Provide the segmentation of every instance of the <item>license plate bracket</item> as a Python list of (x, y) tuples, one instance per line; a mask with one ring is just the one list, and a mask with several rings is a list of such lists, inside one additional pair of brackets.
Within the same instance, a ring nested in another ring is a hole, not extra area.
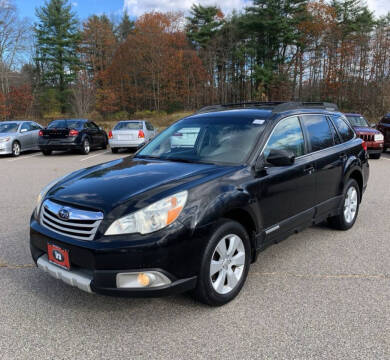
[(70, 262), (69, 251), (60, 247), (59, 246), (54, 244), (48, 243), (47, 246), (48, 254), (48, 258), (49, 262), (54, 264), (64, 269), (69, 270), (70, 270)]

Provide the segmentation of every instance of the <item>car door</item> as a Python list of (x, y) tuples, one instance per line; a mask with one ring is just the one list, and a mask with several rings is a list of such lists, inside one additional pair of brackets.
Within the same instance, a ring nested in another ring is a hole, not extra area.
[(39, 132), (42, 128), (40, 125), (34, 122), (32, 122), (30, 123), (31, 129), (31, 148), (39, 150)]
[[(259, 179), (257, 198), (264, 229), (267, 237), (272, 239), (287, 233), (293, 228), (298, 228), (302, 225), (310, 224), (314, 213), (313, 207), (314, 203), (313, 199), (315, 190), (314, 166), (311, 154), (307, 154), (307, 147), (301, 125), (300, 120), (298, 116), (293, 116), (280, 120), (273, 130), (262, 153), (266, 162), (264, 173)], [(293, 164), (286, 166), (274, 166), (267, 163), (267, 157), (272, 149), (279, 150), (285, 150), (293, 152), (296, 157)]]
[(93, 126), (91, 122), (86, 122), (84, 126), (85, 128), (85, 130), (89, 138), (91, 143), (91, 147), (95, 147), (99, 145), (99, 138), (98, 129)]
[(21, 149), (22, 151), (29, 150), (32, 146), (32, 140), (31, 127), (30, 122), (23, 122), (19, 130), (19, 132), (18, 139), (21, 145)]
[(147, 141), (151, 141), (155, 135), (155, 130), (153, 126), (150, 122), (145, 122), (147, 133)]
[(341, 192), (340, 186), (342, 177), (343, 165), (346, 160), (345, 148), (342, 144), (332, 124), (327, 116), (323, 114), (306, 114), (301, 116), (303, 127), (308, 139), (310, 152), (314, 162), (316, 187), (315, 196), (315, 202), (318, 209), (317, 218), (330, 211), (337, 205), (339, 199), (336, 198)]
[(99, 145), (101, 145), (105, 144), (106, 140), (106, 136), (104, 130), (98, 126), (98, 125), (93, 122), (90, 122), (93, 128), (96, 129), (97, 133), (96, 134), (97, 138), (96, 139)]

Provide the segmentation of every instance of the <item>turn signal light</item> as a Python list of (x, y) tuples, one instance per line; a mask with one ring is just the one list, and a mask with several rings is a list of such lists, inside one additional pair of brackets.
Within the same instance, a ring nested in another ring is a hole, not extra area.
[(362, 144), (363, 149), (366, 151), (367, 151), (367, 142), (363, 141)]
[(69, 136), (73, 137), (78, 135), (80, 133), (76, 130), (72, 129), (69, 131)]
[(43, 131), (41, 129), (39, 132), (39, 136), (42, 137), (43, 135)]
[(110, 138), (108, 139), (112, 139), (113, 137), (112, 131), (109, 131), (108, 137)]
[(143, 130), (139, 130), (138, 137), (139, 138), (145, 138), (145, 134), (144, 134)]

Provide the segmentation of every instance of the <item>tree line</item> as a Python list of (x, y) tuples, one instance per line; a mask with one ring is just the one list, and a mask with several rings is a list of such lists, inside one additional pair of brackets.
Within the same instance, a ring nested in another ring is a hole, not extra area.
[(43, 6), (36, 9), (36, 21), (33, 25), (20, 18), (16, 7), (9, 1), (0, 3), (0, 119), (31, 117), (90, 116), (108, 118), (124, 118), (138, 111), (146, 110), (171, 112), (196, 109), (204, 105), (254, 100), (265, 101), (291, 100), (336, 102), (343, 111), (361, 112), (372, 118), (377, 118), (390, 110), (390, 15), (378, 18), (359, 0), (254, 0), (244, 9), (226, 15), (217, 6), (203, 6), (195, 3), (188, 14), (150, 12), (132, 20), (126, 12), (117, 22), (106, 15), (94, 15), (82, 21), (78, 19), (69, 0), (47, 0)]

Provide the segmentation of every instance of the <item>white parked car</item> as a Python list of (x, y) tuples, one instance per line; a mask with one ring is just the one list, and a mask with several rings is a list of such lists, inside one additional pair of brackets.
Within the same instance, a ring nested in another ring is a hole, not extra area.
[(109, 142), (111, 149), (113, 153), (117, 153), (119, 149), (123, 148), (132, 149), (138, 149), (148, 142), (156, 135), (156, 131), (152, 124), (148, 121), (142, 120), (124, 120), (126, 121), (121, 121), (116, 124), (112, 131), (109, 132)]

